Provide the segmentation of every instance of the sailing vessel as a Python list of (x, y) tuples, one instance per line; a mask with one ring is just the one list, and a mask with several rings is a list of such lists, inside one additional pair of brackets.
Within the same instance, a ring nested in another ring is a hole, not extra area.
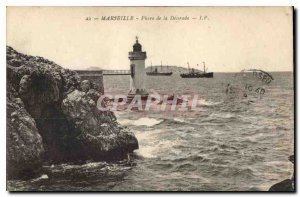
[(206, 72), (207, 70), (205, 67), (205, 62), (203, 62), (204, 66), (204, 68), (202, 72), (198, 71), (195, 71), (194, 68), (190, 69), (189, 64), (187, 61), (188, 67), (188, 71), (190, 72), (186, 73), (183, 73), (179, 75), (183, 78), (213, 78), (213, 72)]
[[(154, 76), (169, 76), (173, 74), (173, 72), (169, 71), (171, 72), (166, 71), (168, 72), (163, 72), (162, 69), (163, 71), (162, 66), (162, 61), (161, 64), (161, 71), (158, 71), (158, 70), (156, 67), (153, 71), (152, 63), (151, 62), (151, 67), (150, 72), (146, 72), (147, 75)], [(167, 65), (167, 69), (168, 71), (168, 66)]]

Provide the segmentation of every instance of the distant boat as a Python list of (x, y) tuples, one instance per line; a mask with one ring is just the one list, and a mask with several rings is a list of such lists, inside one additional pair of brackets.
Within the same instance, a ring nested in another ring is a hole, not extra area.
[(204, 64), (204, 68), (203, 72), (197, 71), (194, 70), (194, 68), (190, 69), (189, 64), (190, 63), (186, 63), (188, 64), (188, 68), (189, 72), (187, 73), (183, 73), (179, 75), (183, 78), (213, 78), (213, 72), (206, 72), (207, 70), (205, 68), (205, 62), (203, 62)]
[[(153, 70), (152, 64), (151, 62), (151, 67), (150, 72), (146, 72), (147, 75), (152, 76), (169, 76), (173, 74), (173, 72), (163, 72), (162, 69), (162, 62), (161, 65), (161, 71), (157, 71), (159, 70), (156, 68)], [(167, 65), (167, 69), (168, 71), (168, 67)]]

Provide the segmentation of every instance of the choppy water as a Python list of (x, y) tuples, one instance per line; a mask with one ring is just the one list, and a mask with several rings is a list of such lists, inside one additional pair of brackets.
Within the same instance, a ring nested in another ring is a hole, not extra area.
[[(119, 191), (162, 190), (233, 191), (267, 190), (273, 184), (292, 176), (293, 165), (286, 159), (293, 153), (294, 145), (294, 127), (293, 78), (292, 73), (271, 73), (275, 80), (269, 85), (265, 85), (256, 79), (242, 77), (227, 73), (215, 73), (214, 79), (182, 79), (176, 74), (170, 77), (147, 77), (147, 87), (150, 91), (165, 94), (198, 94), (200, 98), (200, 111), (194, 112), (159, 112), (155, 111), (141, 112), (116, 112), (119, 122), (128, 127), (134, 132), (139, 141), (140, 149), (135, 152), (131, 164), (124, 161), (113, 164), (94, 162), (89, 162), (83, 165), (64, 164), (53, 166), (46, 166), (48, 174), (36, 179), (25, 181), (9, 181), (7, 186), (15, 186), (19, 189), (32, 190), (106, 190)], [(105, 89), (106, 93), (123, 93), (127, 94), (129, 86), (129, 76), (104, 76)], [(246, 98), (241, 93), (232, 94), (226, 94), (225, 89), (228, 82), (233, 86), (244, 87), (246, 82), (256, 87), (264, 87), (266, 91), (264, 95), (258, 96), (251, 91)]]

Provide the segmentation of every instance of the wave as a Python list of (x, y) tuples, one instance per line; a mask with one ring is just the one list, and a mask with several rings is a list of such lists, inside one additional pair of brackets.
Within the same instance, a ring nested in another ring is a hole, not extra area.
[(160, 157), (160, 155), (166, 151), (169, 151), (169, 154), (175, 154), (177, 155), (181, 152), (177, 150), (173, 147), (181, 143), (181, 140), (159, 140), (159, 138), (157, 142), (156, 140), (154, 143), (152, 143), (145, 145), (141, 145), (137, 151), (136, 149), (136, 153), (141, 156), (145, 158), (155, 158)]
[(119, 119), (118, 121), (121, 125), (126, 126), (132, 125), (133, 126), (144, 126), (151, 127), (156, 125), (165, 124), (169, 125), (180, 124), (194, 124), (192, 123), (187, 122), (182, 118), (178, 118), (176, 117), (172, 119), (173, 118), (163, 118), (159, 119), (151, 118), (144, 117), (136, 120), (126, 119)]
[(247, 167), (249, 168), (238, 168), (232, 167), (234, 168), (229, 168), (224, 171), (223, 174), (227, 176), (232, 176), (241, 178), (242, 177), (247, 178), (251, 178), (255, 177), (254, 172), (251, 168)]
[(231, 113), (214, 113), (210, 115), (210, 118), (217, 119), (217, 120), (222, 119), (228, 119), (237, 118), (237, 116), (235, 114)]
[(166, 140), (161, 139), (161, 134), (164, 130), (152, 130), (150, 131), (136, 131), (135, 134), (139, 142), (139, 149), (134, 151), (136, 154), (142, 157), (147, 158), (155, 158), (164, 153), (164, 151), (168, 151), (170, 155), (171, 154), (177, 154), (176, 149), (175, 147), (181, 144), (182, 144), (182, 140), (178, 139), (174, 139)]
[(193, 162), (206, 162), (210, 160), (206, 158), (206, 157), (198, 155), (186, 155), (172, 159), (168, 159), (174, 162), (192, 161)]
[(158, 163), (156, 162), (152, 164), (148, 167), (153, 169), (156, 170), (167, 170), (171, 168), (173, 168), (174, 165), (175, 164), (166, 162), (162, 163)]
[(155, 138), (163, 131), (161, 130), (154, 130), (150, 131), (139, 131), (135, 132), (135, 135), (139, 142), (139, 149), (134, 151), (136, 152), (135, 153), (140, 156), (147, 158), (155, 158), (156, 156), (156, 151), (157, 147), (154, 146), (155, 140)]
[(186, 121), (184, 119), (178, 118), (174, 118), (174, 121), (184, 123)]
[[(226, 118), (222, 119), (222, 115), (218, 116), (219, 117), (215, 116), (201, 119), (200, 121), (193, 119), (190, 118), (186, 120), (186, 119), (179, 118), (169, 119), (165, 119), (157, 125), (163, 124), (168, 126), (175, 127), (178, 131), (178, 126), (186, 126), (197, 127), (216, 126), (224, 126), (226, 122), (234, 120), (236, 117), (233, 115), (225, 114), (224, 117)], [(188, 130), (186, 127), (184, 130)]]
[(242, 166), (235, 167), (222, 164), (215, 164), (211, 163), (210, 167), (210, 171), (211, 171), (213, 176), (226, 177), (235, 177), (235, 179), (244, 179), (253, 180), (255, 177), (254, 171), (249, 167), (240, 167)]
[(174, 127), (172, 126), (176, 125), (185, 125), (190, 124), (183, 119), (181, 118), (174, 118), (172, 119), (165, 119), (159, 124), (164, 124), (170, 126)]
[(213, 106), (218, 105), (224, 102), (221, 101), (219, 102), (208, 101), (204, 99), (199, 99), (197, 104), (201, 106)]
[(47, 173), (47, 177), (43, 176), (35, 180), (33, 180), (33, 182), (42, 181), (47, 178), (49, 174), (50, 180), (58, 178), (59, 179), (67, 177), (76, 177), (80, 179), (97, 179), (102, 178), (107, 176), (114, 177), (118, 176), (123, 173), (128, 171), (128, 170), (132, 169), (132, 163), (128, 163), (128, 160), (123, 160), (115, 163), (99, 162), (89, 162), (82, 164), (75, 164), (67, 163), (55, 165), (47, 166), (43, 166), (43, 170)]
[(190, 163), (183, 163), (185, 164), (180, 164), (176, 167), (176, 171), (183, 171), (181, 170), (186, 171), (186, 170), (189, 171), (193, 171), (197, 170), (197, 166), (194, 165)]
[(118, 121), (121, 125), (126, 126), (130, 125), (139, 126), (145, 126), (149, 127), (159, 124), (165, 120), (160, 119), (150, 118), (144, 117), (136, 120), (126, 119), (119, 119)]
[(44, 174), (39, 177), (35, 179), (31, 180), (31, 182), (35, 182), (46, 179), (50, 179), (49, 178), (47, 174)]

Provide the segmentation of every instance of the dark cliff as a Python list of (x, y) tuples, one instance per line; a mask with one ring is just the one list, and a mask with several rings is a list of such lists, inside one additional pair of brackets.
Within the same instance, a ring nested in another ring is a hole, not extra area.
[[(286, 179), (280, 182), (275, 184), (270, 187), (269, 191), (278, 192), (287, 192), (289, 191), (294, 192), (295, 190), (295, 172), (294, 170), (292, 177), (290, 179)], [(295, 164), (295, 159), (294, 155), (290, 155), (292, 156), (289, 156), (289, 161), (293, 163), (294, 166)]]
[(76, 72), (61, 67), (53, 62), (40, 57), (31, 56), (19, 53), (10, 47), (7, 47), (7, 172), (8, 178), (13, 178), (23, 176), (30, 176), (41, 166), (43, 162), (52, 163), (67, 162), (72, 161), (78, 162), (86, 160), (105, 161), (117, 160), (126, 158), (127, 154), (138, 148), (138, 143), (133, 133), (125, 129), (118, 124), (113, 112), (105, 111), (100, 111), (96, 106), (97, 100), (102, 94), (95, 89), (96, 85), (86, 80), (82, 82)]

